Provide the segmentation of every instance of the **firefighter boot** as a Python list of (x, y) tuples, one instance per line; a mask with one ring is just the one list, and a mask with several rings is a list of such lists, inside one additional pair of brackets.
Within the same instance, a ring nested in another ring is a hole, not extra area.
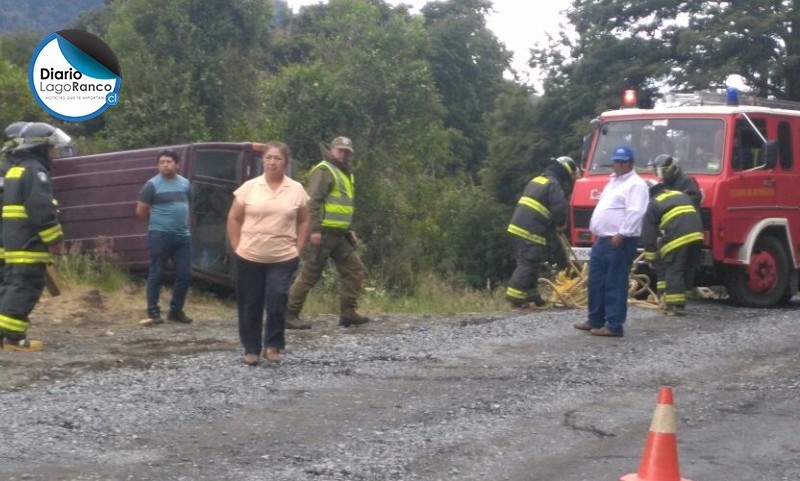
[(356, 312), (355, 308), (351, 306), (342, 306), (339, 323), (340, 326), (345, 327), (349, 327), (352, 325), (361, 325), (369, 322), (371, 320), (369, 318), (360, 314)]
[(292, 329), (303, 330), (312, 328), (312, 322), (304, 320), (300, 318), (298, 313), (294, 313), (288, 312), (286, 316), (285, 327), (287, 329)]
[(685, 316), (685, 306), (682, 305), (668, 304), (664, 310), (664, 314), (668, 316)]
[(541, 296), (537, 291), (529, 296), (528, 301), (533, 304), (537, 307), (541, 307), (546, 305), (547, 303)]
[(43, 347), (43, 343), (41, 341), (24, 339), (17, 341), (13, 341), (6, 338), (2, 340), (2, 349), (6, 351), (21, 351), (34, 352), (41, 351)]

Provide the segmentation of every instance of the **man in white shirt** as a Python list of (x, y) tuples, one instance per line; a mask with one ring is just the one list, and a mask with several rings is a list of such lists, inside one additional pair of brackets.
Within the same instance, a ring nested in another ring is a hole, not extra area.
[(627, 313), (628, 281), (632, 262), (635, 257), (642, 226), (642, 220), (649, 202), (648, 186), (634, 170), (634, 153), (628, 145), (616, 147), (612, 156), (614, 173), (603, 191), (590, 220), (590, 230), (597, 237), (590, 254), (588, 288), (588, 321), (573, 324), (576, 329), (587, 331), (596, 336), (622, 337)]

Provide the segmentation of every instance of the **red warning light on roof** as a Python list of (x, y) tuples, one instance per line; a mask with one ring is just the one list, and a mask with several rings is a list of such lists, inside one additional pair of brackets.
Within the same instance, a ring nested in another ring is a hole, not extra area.
[(637, 96), (636, 91), (632, 89), (629, 89), (624, 91), (623, 95), (622, 102), (623, 107), (628, 108), (633, 108), (637, 107)]

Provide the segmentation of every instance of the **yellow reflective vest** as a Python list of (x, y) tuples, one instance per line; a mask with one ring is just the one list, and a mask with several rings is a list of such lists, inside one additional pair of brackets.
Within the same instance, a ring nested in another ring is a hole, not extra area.
[(352, 223), (354, 211), (354, 179), (353, 175), (343, 171), (330, 161), (321, 161), (311, 171), (312, 176), (317, 169), (323, 168), (328, 170), (331, 174), (333, 178), (333, 187), (325, 198), (322, 208), (322, 213), (321, 226), (327, 228), (333, 228), (347, 230)]

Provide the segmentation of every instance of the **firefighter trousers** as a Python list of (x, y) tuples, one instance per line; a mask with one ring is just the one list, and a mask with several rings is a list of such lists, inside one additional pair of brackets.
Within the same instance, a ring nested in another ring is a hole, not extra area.
[(301, 312), (306, 299), (309, 292), (321, 278), (328, 259), (332, 259), (340, 275), (340, 307), (342, 311), (356, 308), (366, 274), (366, 268), (352, 245), (346, 237), (346, 230), (340, 234), (324, 231), (319, 245), (308, 244), (303, 257), (303, 262), (298, 275), (291, 287), (287, 307), (288, 313), (296, 315)]
[(42, 263), (34, 264), (7, 264), (0, 302), (0, 335), (12, 341), (17, 341), (25, 339), (27, 330), (30, 324), (28, 317), (39, 300), (45, 286), (46, 264)]
[(543, 256), (544, 246), (526, 241), (518, 237), (514, 236), (512, 242), (515, 254), (516, 263), (516, 267), (509, 282), (506, 292), (506, 299), (511, 303), (537, 302), (541, 299), (538, 289), (538, 283), (540, 266)]
[(686, 303), (686, 290), (694, 288), (695, 271), (700, 262), (701, 242), (698, 241), (676, 248), (663, 257), (657, 264), (657, 271), (659, 296), (664, 295), (666, 305), (684, 307)]

